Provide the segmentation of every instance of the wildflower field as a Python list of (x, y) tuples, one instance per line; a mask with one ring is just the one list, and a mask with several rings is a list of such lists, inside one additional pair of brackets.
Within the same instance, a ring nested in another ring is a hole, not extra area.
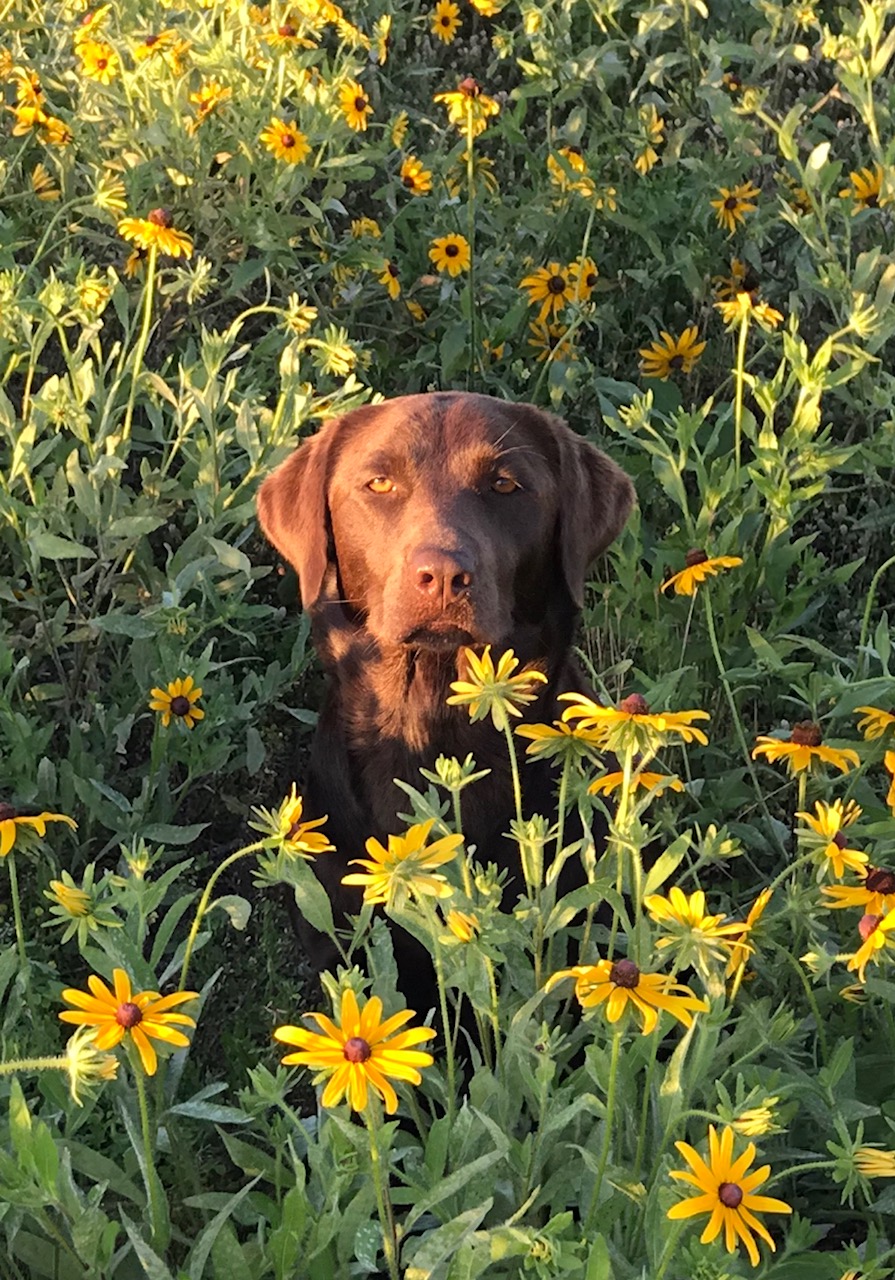
[[(412, 0), (412, 4), (177, 0), (0, 0), (0, 1276), (5, 1280), (301, 1280), (568, 1277), (572, 1280), (881, 1280), (895, 1271), (895, 682), (892, 659), (895, 270), (895, 3), (698, 0)], [(553, 725), (521, 724), (534, 680), (509, 654), (477, 654), (452, 700), (501, 734), (518, 770), (519, 894), (510, 898), (462, 840), (463, 793), (477, 784), (475, 761), (445, 760), (414, 785), (387, 849), (373, 839), (354, 877), (366, 899), (352, 936), (336, 938), (344, 964), (318, 984), (293, 940), (286, 895), (318, 930), (333, 933), (331, 908), (310, 864), (332, 852), (325, 825), (303, 818), (300, 771), (321, 689), (294, 581), (256, 531), (258, 482), (323, 420), (373, 398), (453, 386), (549, 407), (606, 449), (634, 479), (641, 504), (590, 585), (579, 643), (599, 701), (572, 696)], [(427, 942), (438, 974), (439, 1017), (402, 1007), (386, 916)], [(556, 764), (559, 821), (525, 813), (525, 761), (546, 755)], [(557, 870), (581, 858), (588, 883), (560, 897)], [(608, 844), (585, 838), (595, 814), (611, 824)]]

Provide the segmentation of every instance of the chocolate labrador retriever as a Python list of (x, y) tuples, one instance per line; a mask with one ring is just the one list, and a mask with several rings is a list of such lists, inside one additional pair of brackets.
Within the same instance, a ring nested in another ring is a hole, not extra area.
[[(466, 708), (447, 706), (450, 682), (463, 676), (461, 650), (492, 645), (494, 658), (507, 648), (548, 676), (524, 715), (528, 722), (549, 722), (558, 715), (557, 693), (586, 688), (569, 652), (589, 566), (619, 533), (633, 504), (633, 486), (619, 467), (557, 418), (530, 405), (509, 404), (485, 395), (445, 392), (407, 396), (353, 411), (323, 427), (264, 481), (257, 506), (264, 534), (297, 571), (303, 607), (311, 614), (313, 639), (330, 681), (315, 736), (304, 795), (308, 817), (328, 815), (326, 830), (337, 851), (318, 858), (314, 867), (340, 913), (359, 911), (360, 890), (341, 885), (349, 860), (364, 855), (365, 841), (404, 829), (396, 814), (408, 805), (394, 778), (420, 785), (419, 767), (432, 768), (437, 755), (473, 758), (491, 774), (463, 792), (463, 829), (480, 862), (495, 862), (518, 878), (516, 847), (505, 837), (514, 809), (505, 742), (488, 720), (472, 724)], [(523, 770), (527, 811), (555, 813), (554, 779), (543, 761)], [(313, 958), (323, 966), (334, 958), (312, 945)]]

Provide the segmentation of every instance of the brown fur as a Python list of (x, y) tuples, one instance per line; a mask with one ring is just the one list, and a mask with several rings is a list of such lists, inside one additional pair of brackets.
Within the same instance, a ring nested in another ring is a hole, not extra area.
[[(634, 501), (632, 483), (614, 463), (549, 413), (480, 395), (445, 392), (410, 396), (356, 410), (327, 424), (263, 482), (257, 502), (262, 528), (275, 547), (297, 570), (303, 607), (312, 614), (313, 638), (330, 682), (316, 734), (305, 792), (307, 815), (330, 817), (326, 829), (338, 852), (320, 856), (315, 868), (341, 912), (357, 911), (360, 892), (340, 885), (349, 860), (364, 855), (365, 840), (399, 832), (404, 825), (395, 815), (408, 804), (393, 778), (420, 784), (419, 772), (441, 754), (473, 758), (492, 774), (463, 793), (463, 828), (480, 861), (493, 861), (515, 873), (514, 847), (505, 837), (514, 810), (504, 740), (487, 721), (472, 725), (466, 709), (446, 706), (450, 683), (463, 675), (460, 649), (492, 644), (494, 657), (511, 647), (523, 664), (534, 664), (549, 677), (524, 716), (528, 722), (550, 721), (558, 714), (557, 693), (585, 687), (569, 651), (589, 565), (619, 533)], [(544, 763), (526, 766), (523, 776), (527, 810), (546, 814), (555, 811), (551, 773)], [(389, 478), (395, 489), (377, 495), (367, 486), (376, 476)]]

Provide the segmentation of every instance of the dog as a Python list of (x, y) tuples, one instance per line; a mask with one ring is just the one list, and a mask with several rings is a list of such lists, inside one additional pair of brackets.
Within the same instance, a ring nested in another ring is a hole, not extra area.
[[(549, 722), (559, 714), (558, 693), (589, 690), (570, 652), (590, 564), (619, 535), (634, 502), (633, 485), (617, 465), (558, 418), (538, 408), (472, 393), (441, 392), (405, 396), (352, 411), (327, 423), (266, 478), (259, 490), (258, 511), (262, 530), (281, 556), (296, 569), (303, 608), (312, 616), (312, 638), (328, 677), (328, 688), (314, 737), (304, 794), (307, 817), (329, 817), (324, 829), (337, 851), (319, 856), (314, 865), (339, 918), (360, 911), (361, 890), (341, 884), (350, 860), (364, 856), (365, 841), (373, 835), (383, 843), (405, 826), (396, 816), (408, 802), (394, 779), (420, 784), (419, 768), (432, 769), (438, 756), (472, 757), (491, 773), (462, 793), (464, 834), (480, 862), (496, 862), (519, 885), (518, 853), (506, 834), (515, 811), (506, 743), (488, 719), (473, 724), (465, 707), (447, 705), (451, 682), (466, 675), (461, 651), (491, 645), (494, 658), (511, 647), (522, 665), (536, 667), (547, 677), (523, 715), (526, 723)], [(527, 813), (556, 814), (555, 780), (546, 761), (526, 766), (522, 783)], [(314, 938), (311, 958), (323, 969), (335, 958)], [(399, 955), (399, 971), (414, 968)]]

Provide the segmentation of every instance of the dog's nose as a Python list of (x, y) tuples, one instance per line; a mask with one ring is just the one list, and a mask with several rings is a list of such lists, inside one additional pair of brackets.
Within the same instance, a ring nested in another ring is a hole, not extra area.
[(473, 582), (471, 567), (460, 553), (421, 547), (412, 558), (416, 585), (420, 592), (445, 606), (456, 602), (469, 592)]

